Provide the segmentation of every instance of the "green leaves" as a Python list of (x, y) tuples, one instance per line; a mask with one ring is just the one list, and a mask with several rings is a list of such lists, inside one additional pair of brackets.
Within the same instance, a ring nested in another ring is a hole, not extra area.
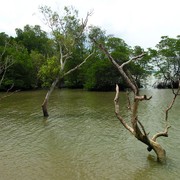
[(48, 58), (45, 64), (43, 64), (40, 68), (39, 73), (38, 71), (38, 76), (42, 82), (43, 83), (42, 86), (45, 87), (49, 87), (56, 77), (60, 75), (59, 72), (60, 67), (58, 66), (60, 66), (58, 62), (56, 57), (54, 56), (55, 57)]
[(47, 33), (43, 31), (39, 25), (35, 25), (34, 27), (29, 25), (25, 25), (23, 30), (16, 28), (16, 32), (17, 36), (15, 39), (18, 43), (18, 44), (22, 44), (26, 49), (27, 47), (28, 52), (30, 53), (32, 50), (37, 51), (43, 54), (43, 55), (47, 55), (48, 53), (48, 40)]
[(156, 67), (156, 75), (158, 75), (162, 82), (163, 81), (172, 81), (176, 82), (180, 77), (180, 40), (178, 35), (177, 38), (170, 38), (167, 36), (163, 36), (162, 35), (161, 40), (156, 46), (158, 48), (155, 50), (149, 49), (149, 51), (152, 61)]

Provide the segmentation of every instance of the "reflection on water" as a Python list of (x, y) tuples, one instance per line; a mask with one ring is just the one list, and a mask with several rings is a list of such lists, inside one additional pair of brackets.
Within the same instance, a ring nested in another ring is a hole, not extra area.
[[(167, 152), (167, 162), (164, 166), (154, 161), (155, 157), (154, 153), (149, 154), (146, 150), (146, 146), (135, 139), (119, 123), (115, 117), (113, 104), (114, 92), (88, 92), (81, 90), (56, 90), (50, 99), (49, 108), (50, 117), (47, 119), (43, 119), (40, 105), (46, 92), (44, 91), (22, 92), (5, 99), (0, 102), (0, 129), (1, 127), (0, 135), (1, 139), (0, 144), (0, 179), (4, 180), (13, 179), (57, 180), (86, 179), (111, 179), (116, 180), (132, 179), (139, 180), (144, 179), (148, 180), (165, 179), (180, 179), (179, 171), (180, 163), (180, 146), (179, 141), (180, 135), (179, 131), (180, 121), (179, 122), (180, 112), (179, 110), (180, 102), (179, 98), (169, 116), (171, 127), (168, 138), (162, 138), (158, 139), (163, 145)], [(140, 103), (139, 117), (151, 136), (158, 131), (163, 129), (164, 125), (164, 110), (171, 98), (171, 92), (168, 90), (150, 90), (142, 90), (148, 95), (154, 96), (151, 101)], [(125, 94), (121, 92), (120, 105), (122, 114), (127, 120), (129, 116), (125, 106), (126, 101)]]

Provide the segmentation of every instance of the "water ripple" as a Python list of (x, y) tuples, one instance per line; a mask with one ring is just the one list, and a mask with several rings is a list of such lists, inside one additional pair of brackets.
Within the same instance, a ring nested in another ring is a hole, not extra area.
[[(66, 179), (88, 180), (95, 179), (101, 180), (108, 179), (120, 180), (129, 179), (138, 180), (145, 179), (149, 180), (158, 179), (180, 179), (179, 170), (180, 161), (179, 154), (180, 150), (179, 141), (180, 136), (178, 128), (180, 121), (178, 121), (180, 100), (176, 104), (174, 113), (169, 114), (172, 126), (169, 137), (158, 139), (163, 145), (167, 152), (167, 163), (163, 165), (158, 164), (155, 160), (155, 154), (153, 153), (148, 157), (149, 152), (146, 151), (146, 146), (137, 140), (125, 130), (116, 118), (114, 114), (113, 99), (114, 93), (89, 92), (78, 90), (64, 90), (60, 91), (55, 91), (51, 99), (49, 107), (50, 118), (44, 119), (42, 116), (40, 106), (45, 91), (26, 92), (5, 100), (1, 106), (0, 127), (1, 129), (0, 134), (1, 138), (0, 145), (0, 169), (1, 175), (0, 179), (32, 179), (45, 180), (54, 179), (52, 180)], [(164, 128), (164, 109), (170, 100), (169, 91), (155, 91), (141, 92), (153, 95), (153, 99), (148, 102), (142, 102), (140, 105), (139, 118), (146, 128), (150, 131), (151, 135)], [(126, 99), (124, 93), (121, 93), (121, 112), (128, 120), (129, 116), (124, 105)]]

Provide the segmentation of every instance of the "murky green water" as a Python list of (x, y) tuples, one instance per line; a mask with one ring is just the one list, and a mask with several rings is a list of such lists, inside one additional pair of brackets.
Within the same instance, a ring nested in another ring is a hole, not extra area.
[[(142, 180), (165, 180), (163, 179), (173, 180), (180, 179), (180, 175), (179, 171), (180, 167), (180, 109), (180, 98), (179, 98), (170, 114), (169, 119), (172, 127), (169, 131), (169, 137), (158, 139), (163, 145), (167, 152), (167, 163), (163, 165), (159, 164), (154, 160), (155, 156), (154, 152), (149, 153), (146, 149), (145, 145), (138, 141), (123, 128), (114, 115), (113, 92), (88, 92), (81, 90), (56, 90), (53, 94), (50, 100), (49, 109), (50, 116), (46, 121), (42, 116), (40, 106), (47, 91), (22, 92), (0, 101), (0, 179), (5, 180), (73, 180)], [(139, 113), (139, 118), (146, 128), (148, 132), (152, 135), (158, 131), (163, 129), (164, 123), (164, 110), (171, 97), (171, 91), (167, 90), (146, 90), (146, 94), (154, 96), (151, 101), (141, 103), (141, 109)], [(121, 93), (121, 110), (124, 117), (128, 118), (128, 114), (124, 105), (126, 99), (124, 93)]]

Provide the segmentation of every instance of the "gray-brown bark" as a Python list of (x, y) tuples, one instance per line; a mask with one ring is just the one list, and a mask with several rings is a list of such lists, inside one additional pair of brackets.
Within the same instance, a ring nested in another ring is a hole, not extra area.
[(48, 117), (49, 116), (48, 111), (48, 106), (47, 108), (48, 104), (49, 98), (53, 91), (55, 87), (59, 81), (60, 77), (59, 79), (59, 75), (54, 81), (51, 86), (46, 95), (42, 105), (42, 109), (44, 117)]
[[(132, 90), (134, 95), (132, 100), (133, 104), (131, 106), (130, 101), (128, 96), (128, 108), (131, 112), (132, 113), (131, 118), (131, 125), (129, 125), (126, 121), (121, 115), (119, 108), (119, 88), (117, 84), (116, 87), (116, 93), (114, 101), (115, 107), (115, 113), (117, 117), (123, 126), (132, 134), (139, 140), (148, 146), (147, 149), (149, 151), (154, 150), (157, 156), (157, 160), (161, 162), (165, 161), (166, 159), (166, 153), (162, 146), (157, 142), (157, 138), (162, 136), (167, 137), (168, 135), (168, 130), (170, 127), (167, 123), (163, 132), (160, 132), (156, 134), (151, 138), (149, 138), (148, 133), (146, 133), (145, 129), (141, 122), (139, 121), (138, 116), (138, 107), (140, 102), (145, 100), (149, 100), (153, 97), (152, 96), (148, 97), (145, 95), (140, 96), (139, 94), (139, 90), (137, 86), (132, 79), (132, 77), (128, 72), (124, 71), (123, 67), (131, 62), (136, 60), (144, 56), (146, 54), (142, 54), (131, 59), (120, 65), (115, 61), (111, 55), (105, 48), (105, 47), (100, 44), (98, 44), (93, 38), (93, 40), (100, 49), (106, 54), (108, 58), (112, 63), (119, 71), (121, 75)], [(180, 91), (180, 86), (179, 84), (179, 88), (175, 94), (174, 92), (174, 96), (173, 100), (169, 106), (166, 111), (166, 122), (167, 120), (169, 110), (172, 108), (176, 98)]]
[[(156, 142), (156, 139), (161, 136), (167, 136), (169, 126), (168, 128), (166, 128), (165, 132), (159, 133), (152, 137), (154, 138), (150, 139), (148, 136), (148, 135), (145, 130), (143, 125), (142, 124), (138, 119), (137, 114), (138, 106), (138, 102), (141, 100), (139, 99), (136, 99), (133, 104), (132, 111), (131, 125), (128, 125), (121, 115), (120, 116), (119, 105), (119, 88), (117, 84), (116, 86), (116, 93), (114, 101), (115, 105), (115, 113), (117, 117), (123, 126), (129, 131), (139, 140), (148, 146), (148, 151), (154, 150), (157, 156), (158, 161), (163, 161), (166, 159), (166, 155), (165, 151), (160, 144)], [(142, 100), (142, 97), (141, 99)]]

